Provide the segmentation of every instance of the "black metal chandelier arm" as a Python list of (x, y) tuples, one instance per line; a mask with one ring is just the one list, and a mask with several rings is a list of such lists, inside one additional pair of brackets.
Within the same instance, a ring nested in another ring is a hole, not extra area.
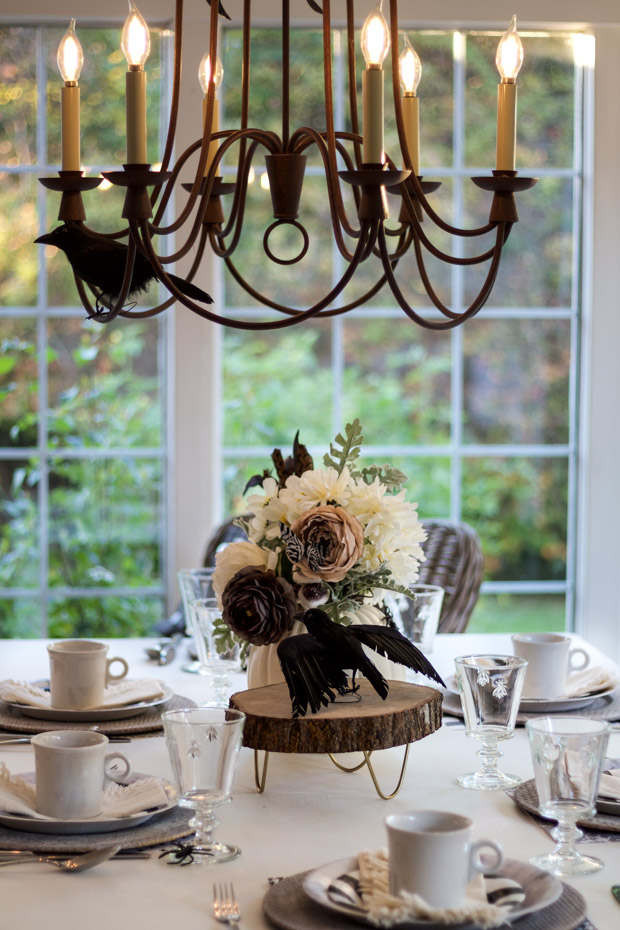
[[(250, 171), (253, 158), (259, 144), (259, 140), (254, 140), (248, 148), (243, 161), (238, 167), (237, 180), (241, 179), (241, 183), (237, 183), (230, 215), (224, 230), (218, 230), (214, 227), (210, 231), (210, 240), (215, 254), (222, 259), (232, 254), (236, 249), (242, 234)], [(227, 245), (226, 240), (230, 235), (232, 230), (232, 239)], [(247, 137), (243, 136), (242, 145), (247, 141)]]
[[(183, 19), (183, 0), (176, 0), (175, 9), (173, 77), (170, 112), (165, 148), (161, 163), (161, 171), (167, 171), (173, 154), (177, 127), (179, 108), (182, 61)], [(155, 206), (161, 192), (161, 185), (154, 187), (151, 196), (151, 206)]]
[(356, 62), (355, 19), (353, 5), (353, 0), (347, 0), (346, 8), (347, 28), (347, 65), (349, 81), (349, 105), (352, 134), (357, 137), (353, 140), (355, 160), (359, 166), (362, 162), (362, 154), (361, 137), (359, 127), (357, 97)]
[[(444, 252), (434, 245), (425, 233), (422, 225), (415, 212), (415, 207), (406, 189), (403, 193), (403, 199), (410, 222), (413, 238), (425, 247), (430, 254), (449, 264), (463, 266), (471, 266), (492, 260), (495, 250), (495, 246), (480, 255), (465, 257), (456, 257)], [(490, 230), (495, 230), (506, 225), (501, 223), (494, 223), (490, 225)], [(505, 241), (505, 235), (502, 229), (502, 245)]]
[(287, 315), (287, 319), (283, 320), (261, 323), (251, 323), (247, 321), (227, 321), (225, 325), (246, 329), (258, 329), (265, 330), (282, 328), (304, 320), (309, 317), (320, 319), (337, 315), (344, 312), (346, 308), (326, 309), (342, 292), (351, 279), (360, 263), (365, 244), (365, 240), (363, 236), (358, 242), (353, 260), (347, 267), (342, 277), (330, 292), (309, 310), (301, 311), (279, 304), (263, 295), (245, 281), (229, 258), (225, 259), (226, 264), (234, 278), (245, 291), (265, 306)]
[(131, 234), (128, 241), (125, 269), (120, 292), (115, 302), (104, 311), (100, 309), (97, 292), (93, 289), (97, 299), (96, 306), (92, 306), (85, 288), (83, 279), (74, 271), (74, 277), (79, 296), (89, 318), (102, 323), (109, 322), (118, 316), (122, 310), (130, 290), (136, 254), (136, 245)]
[(358, 229), (351, 226), (347, 218), (342, 197), (338, 176), (332, 174), (328, 147), (325, 139), (321, 133), (309, 127), (306, 127), (302, 130), (297, 130), (293, 137), (298, 144), (298, 149), (300, 153), (312, 143), (316, 145), (324, 164), (329, 206), (334, 236), (338, 250), (343, 257), (348, 262), (352, 260), (352, 253), (347, 247), (342, 234), (342, 230), (352, 238), (358, 239), (362, 233), (361, 225)]
[[(485, 281), (476, 298), (467, 310), (460, 314), (456, 313), (445, 306), (441, 300), (437, 297), (425, 267), (423, 255), (419, 241), (414, 240), (415, 253), (421, 278), (428, 296), (443, 315), (449, 317), (450, 322), (438, 324), (428, 320), (423, 323), (427, 328), (440, 329), (449, 329), (465, 321), (477, 313), (487, 300), (495, 281), (499, 267), (502, 249), (502, 231), (498, 228), (494, 252)], [(406, 301), (394, 277), (390, 281), (390, 275), (388, 271), (388, 282), (401, 307), (409, 315)]]

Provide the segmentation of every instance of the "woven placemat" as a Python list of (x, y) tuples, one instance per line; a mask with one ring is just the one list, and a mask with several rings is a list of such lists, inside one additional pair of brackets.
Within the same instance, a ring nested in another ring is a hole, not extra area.
[[(303, 872), (286, 878), (270, 888), (263, 899), (263, 911), (270, 923), (282, 930), (351, 930), (362, 925), (346, 917), (329, 911), (313, 901), (304, 892), (302, 884), (304, 879), (310, 872)], [(518, 930), (595, 930), (590, 921), (585, 918), (586, 904), (582, 895), (570, 886), (564, 885), (562, 894), (556, 902), (540, 911), (520, 918), (518, 922)]]
[[(560, 716), (583, 717), (608, 721), (620, 721), (620, 689), (615, 689), (611, 694), (598, 698), (584, 708), (573, 710), (562, 711)], [(463, 718), (463, 711), (460, 696), (454, 692), (441, 690), (443, 701), (442, 709), (445, 714)], [(516, 719), (516, 724), (523, 726), (529, 719), (540, 719), (545, 713), (523, 713), (519, 712)], [(559, 716), (561, 712), (554, 712), (551, 716)]]
[(175, 807), (136, 827), (106, 833), (61, 835), (43, 834), (15, 830), (0, 826), (0, 849), (28, 850), (41, 853), (62, 852), (83, 852), (118, 844), (123, 848), (139, 848), (163, 845), (189, 835), (193, 832), (187, 825), (193, 811)]
[(41, 720), (25, 716), (11, 710), (5, 704), (0, 704), (0, 730), (30, 734), (54, 730), (69, 729), (87, 729), (96, 723), (98, 731), (107, 735), (154, 735), (154, 731), (162, 731), (161, 717), (162, 711), (196, 706), (196, 702), (180, 695), (173, 695), (166, 704), (154, 710), (150, 710), (141, 715), (121, 720), (107, 720), (87, 722), (74, 722)]
[[(620, 817), (598, 812), (591, 818), (578, 819), (577, 823), (581, 829), (587, 828), (582, 841), (593, 842), (620, 842)], [(555, 829), (557, 821), (543, 817), (539, 810), (539, 799), (534, 778), (522, 783), (508, 793), (519, 807), (539, 820), (544, 822), (545, 827), (549, 822), (549, 830)], [(589, 835), (591, 831), (596, 831), (596, 835)]]

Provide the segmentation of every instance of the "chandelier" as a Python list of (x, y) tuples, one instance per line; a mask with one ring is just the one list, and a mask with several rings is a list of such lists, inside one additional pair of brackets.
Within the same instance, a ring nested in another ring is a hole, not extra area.
[[(126, 188), (122, 217), (126, 222), (118, 232), (101, 234), (87, 227), (81, 192), (96, 188), (102, 179), (84, 177), (80, 159), (79, 78), (83, 56), (73, 20), (57, 51), (62, 78), (62, 168), (58, 177), (40, 179), (47, 188), (62, 192), (59, 217), (65, 225), (36, 241), (51, 243), (64, 250), (73, 268), (78, 292), (89, 317), (104, 324), (117, 317), (142, 318), (156, 315), (177, 301), (210, 322), (248, 330), (278, 329), (312, 319), (330, 318), (364, 304), (386, 285), (408, 318), (427, 329), (448, 330), (475, 316), (488, 298), (496, 281), (502, 250), (518, 217), (514, 193), (533, 187), (537, 179), (518, 176), (515, 167), (516, 115), (516, 79), (524, 56), (514, 16), (498, 47), (496, 61), (501, 80), (498, 86), (496, 167), (488, 176), (471, 178), (476, 186), (492, 194), (488, 223), (476, 229), (458, 228), (441, 219), (427, 198), (441, 185), (420, 177), (418, 86), (422, 70), (420, 60), (407, 35), (400, 32), (397, 0), (389, 0), (389, 26), (382, 12), (382, 0), (362, 24), (361, 45), (366, 66), (362, 74), (362, 123), (360, 132), (357, 95), (354, 0), (345, 0), (348, 56), (349, 131), (335, 126), (332, 92), (332, 32), (330, 0), (306, 0), (322, 26), (325, 118), (324, 128), (293, 127), (290, 106), (290, 0), (282, 0), (282, 134), (253, 125), (250, 110), (252, 19), (251, 0), (243, 0), (243, 73), (228, 77), (241, 83), (241, 120), (237, 128), (220, 128), (218, 98), (223, 72), (218, 50), (220, 17), (230, 18), (221, 2), (210, 1), (210, 39), (198, 71), (203, 94), (203, 134), (173, 161), (179, 105), (184, 0), (176, 0), (174, 72), (168, 133), (160, 171), (147, 164), (146, 63), (150, 48), (149, 29), (132, 0), (120, 43), (128, 62), (126, 83), (127, 161), (122, 170), (103, 173), (111, 183)], [(266, 217), (263, 239), (264, 261), (293, 268), (311, 253), (310, 238), (299, 210), (308, 152), (319, 156), (331, 220), (331, 235), (343, 260), (344, 272), (315, 305), (304, 308), (282, 304), (261, 290), (261, 281), (248, 282), (235, 262), (235, 252), (243, 237), (247, 192), (255, 164), (265, 165), (274, 215)], [(277, 312), (273, 320), (234, 319), (213, 311), (211, 297), (191, 284), (207, 250), (224, 261), (237, 282), (261, 305)], [(453, 311), (438, 298), (427, 269), (427, 254), (455, 266), (488, 265), (481, 289), (467, 310)], [(413, 253), (425, 291), (439, 314), (424, 316), (408, 302), (398, 281), (398, 265), (406, 253)], [(478, 255), (459, 257), (439, 249), (426, 234), (423, 220), (453, 237), (488, 238)], [(384, 61), (390, 53), (392, 68), (392, 101), (400, 151), (384, 152)], [(376, 265), (376, 282), (365, 294), (342, 305), (341, 295), (364, 262)], [(156, 277), (170, 293), (164, 302), (150, 309), (136, 307), (131, 298)], [(283, 227), (302, 244), (294, 257), (278, 257), (271, 245), (274, 230)], [(185, 280), (171, 274), (165, 267), (192, 253), (191, 266)], [(398, 219), (390, 221), (386, 191), (400, 197)], [(164, 220), (173, 195), (183, 202), (172, 222)], [(236, 169), (234, 182), (222, 179), (222, 160)], [(191, 165), (192, 180), (180, 181)]]

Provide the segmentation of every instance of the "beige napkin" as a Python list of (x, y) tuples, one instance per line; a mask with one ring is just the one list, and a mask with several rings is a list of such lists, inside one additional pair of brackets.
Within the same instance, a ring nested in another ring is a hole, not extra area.
[[(144, 776), (127, 785), (120, 785), (109, 781), (105, 784), (102, 813), (96, 819), (110, 819), (126, 817), (140, 812), (163, 807), (168, 804), (168, 799), (161, 780), (153, 776)], [(26, 815), (36, 819), (49, 820), (55, 819), (36, 812), (36, 785), (19, 775), (12, 775), (4, 762), (0, 764), (0, 811), (5, 813)]]
[[(100, 708), (108, 708), (119, 707), (144, 701), (153, 700), (163, 696), (164, 692), (161, 682), (153, 679), (127, 680), (111, 683), (104, 691), (104, 701)], [(34, 707), (51, 708), (50, 692), (24, 681), (7, 680), (0, 683), (0, 700), (7, 702), (23, 704)]]
[(607, 798), (620, 799), (620, 769), (613, 769), (606, 773), (602, 773), (599, 784), (598, 795)]
[(363, 903), (368, 910), (369, 920), (378, 927), (391, 927), (395, 924), (408, 920), (426, 920), (448, 925), (470, 921), (479, 925), (482, 930), (499, 926), (505, 922), (506, 916), (505, 909), (489, 904), (487, 899), (482, 875), (468, 885), (466, 900), (463, 906), (457, 909), (439, 909), (431, 907), (419, 896), (403, 892), (398, 898), (389, 893), (389, 871), (387, 850), (382, 849), (371, 852), (359, 853), (358, 860)]
[(571, 673), (568, 678), (567, 685), (567, 696), (572, 697), (583, 696), (610, 688), (615, 687), (618, 683), (617, 675), (609, 669), (599, 666), (591, 666), (582, 671)]

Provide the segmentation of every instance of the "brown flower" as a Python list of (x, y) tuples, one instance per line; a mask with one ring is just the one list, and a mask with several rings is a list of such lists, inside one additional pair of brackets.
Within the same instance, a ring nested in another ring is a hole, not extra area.
[[(305, 582), (316, 581), (336, 582), (342, 580), (362, 555), (364, 542), (362, 527), (358, 520), (342, 508), (337, 508), (331, 505), (325, 505), (307, 511), (292, 524), (291, 529), (307, 548), (305, 555), (298, 561), (297, 567)], [(308, 561), (313, 562), (313, 552), (318, 552), (322, 560), (320, 565), (313, 564), (311, 569)]]
[(293, 626), (293, 618), (297, 608), (293, 588), (285, 579), (276, 577), (274, 573), (254, 566), (246, 566), (236, 573), (227, 584), (222, 594), (222, 615), (225, 622), (239, 637), (255, 645), (264, 645), (278, 642)]

